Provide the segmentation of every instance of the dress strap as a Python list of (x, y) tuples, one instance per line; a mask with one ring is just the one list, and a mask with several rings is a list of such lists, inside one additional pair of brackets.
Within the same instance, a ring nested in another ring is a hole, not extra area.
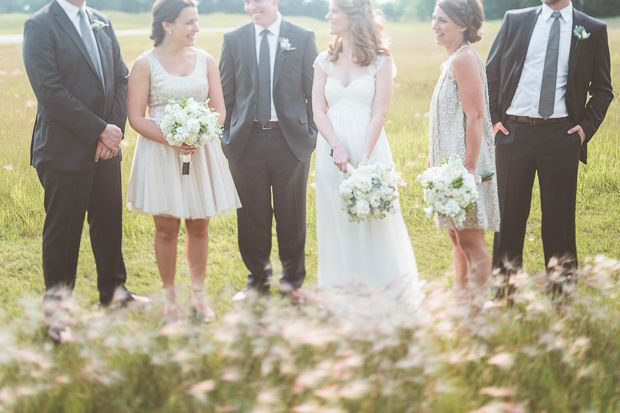
[(318, 55), (313, 64), (313, 66), (316, 70), (317, 66), (326, 76), (331, 76), (333, 69), (333, 63), (330, 59), (328, 51), (324, 51)]

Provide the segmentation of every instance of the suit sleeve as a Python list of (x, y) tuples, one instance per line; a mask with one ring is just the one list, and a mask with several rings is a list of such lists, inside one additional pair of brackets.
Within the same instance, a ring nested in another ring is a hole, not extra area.
[(314, 33), (311, 32), (308, 36), (305, 47), (302, 66), (302, 86), (306, 101), (308, 121), (309, 121), (309, 126), (316, 131), (317, 129), (313, 121), (312, 102), (312, 87), (314, 75), (314, 70), (313, 66), (318, 54), (316, 46)]
[(505, 45), (508, 29), (509, 21), (508, 14), (506, 14), (499, 32), (490, 50), (487, 62), (486, 69), (488, 85), (490, 111), (492, 123), (494, 124), (502, 120), (503, 115), (499, 106), (500, 81), (501, 79), (500, 75), (502, 55)]
[(604, 26), (594, 58), (594, 65), (589, 90), (590, 98), (587, 103), (583, 120), (580, 123), (586, 135), (586, 141), (590, 140), (599, 128), (606, 114), (610, 104), (614, 97), (611, 79), (610, 54), (608, 39), (607, 28)]
[(235, 72), (234, 61), (232, 56), (229, 36), (224, 36), (219, 66), (222, 87), (226, 110), (226, 117), (224, 125), (225, 130), (229, 128), (231, 119), (232, 109), (234, 105), (235, 93)]
[(88, 108), (67, 89), (57, 69), (56, 55), (52, 37), (42, 25), (33, 20), (28, 20), (25, 25), (23, 45), (23, 57), (26, 70), (30, 83), (39, 103), (50, 116), (72, 132), (75, 137), (89, 143), (95, 143), (108, 124)]
[(109, 33), (112, 40), (114, 64), (115, 92), (115, 99), (109, 123), (116, 125), (124, 132), (127, 119), (127, 104), (128, 82), (128, 69), (122, 57), (119, 44), (111, 24)]

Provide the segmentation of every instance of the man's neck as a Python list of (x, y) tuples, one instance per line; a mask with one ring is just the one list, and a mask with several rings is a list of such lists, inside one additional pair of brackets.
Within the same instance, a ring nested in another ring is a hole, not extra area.
[(69, 3), (79, 8), (81, 8), (84, 6), (85, 2), (85, 0), (65, 0)]
[(558, 3), (547, 5), (555, 11), (559, 11), (571, 5), (571, 0), (562, 0), (564, 1), (556, 2)]
[(272, 19), (267, 23), (263, 26), (259, 24), (259, 26), (264, 27), (266, 29), (268, 28), (275, 23), (278, 19), (278, 15), (277, 13), (273, 19)]

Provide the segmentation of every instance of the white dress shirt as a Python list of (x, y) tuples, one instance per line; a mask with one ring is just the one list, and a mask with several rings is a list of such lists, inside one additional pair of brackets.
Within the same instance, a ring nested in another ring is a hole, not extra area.
[[(531, 37), (521, 77), (514, 97), (507, 111), (507, 115), (524, 116), (535, 118), (541, 118), (539, 111), (539, 106), (547, 44), (553, 20), (552, 15), (554, 11), (551, 7), (543, 4)], [(568, 113), (565, 100), (568, 75), (570, 48), (572, 38), (573, 8), (572, 3), (561, 10), (560, 25), (560, 38), (554, 112), (550, 118), (567, 117)]]
[[(80, 19), (79, 14), (80, 8), (72, 4), (65, 0), (56, 0), (73, 24), (79, 35), (83, 37), (81, 32), (80, 25)], [(88, 26), (95, 39), (94, 32), (90, 23), (89, 22)], [(96, 48), (97, 57), (101, 62), (101, 60), (98, 48)], [(86, 4), (85, 2), (82, 8), (84, 11), (86, 13)], [(86, 14), (87, 19), (89, 14)]]
[(262, 38), (261, 34), (266, 28), (269, 32), (266, 38), (268, 41), (270, 53), (270, 62), (271, 96), (271, 121), (278, 121), (277, 115), (274, 102), (273, 91), (274, 73), (275, 59), (277, 51), (278, 40), (280, 35), (280, 30), (282, 21), (282, 17), (279, 12), (277, 18), (269, 27), (264, 27), (254, 23), (255, 29), (256, 52), (257, 64), (259, 63), (260, 57), (260, 49)]

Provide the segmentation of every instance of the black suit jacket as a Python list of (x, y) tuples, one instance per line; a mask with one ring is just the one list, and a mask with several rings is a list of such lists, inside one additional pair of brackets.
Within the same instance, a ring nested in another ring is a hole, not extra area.
[[(286, 140), (294, 155), (300, 160), (308, 160), (316, 144), (317, 131), (312, 119), (312, 104), (311, 100), (313, 76), (313, 64), (317, 54), (313, 33), (307, 30), (283, 20), (281, 25), (280, 38), (288, 38), (293, 49), (287, 51), (280, 48), (279, 43), (274, 66), (272, 94), (280, 126)], [(223, 142), (223, 150), (228, 158), (235, 161), (241, 157), (247, 144), (256, 115), (258, 82), (255, 33), (254, 24), (250, 23), (226, 34), (224, 38), (220, 60), (220, 69), (227, 116), (224, 127)]]
[[(97, 20), (108, 26), (93, 30), (98, 46), (106, 85), (105, 90), (89, 57), (81, 37), (64, 11), (55, 0), (26, 20), (24, 32), (23, 53), (25, 67), (33, 90), (38, 100), (38, 105), (31, 146), (31, 163), (35, 168), (44, 165), (58, 171), (76, 171), (94, 168), (95, 151), (100, 135), (108, 124), (113, 124), (124, 130), (127, 116), (127, 82), (128, 70), (121, 56), (119, 45), (111, 25), (107, 18), (93, 9), (88, 9), (87, 13), (91, 22)], [(120, 156), (105, 162), (120, 162)]]
[[(567, 110), (573, 123), (582, 127), (586, 135), (586, 140), (582, 146), (580, 158), (585, 164), (587, 160), (587, 142), (592, 138), (602, 122), (613, 98), (610, 69), (610, 55), (606, 24), (574, 9), (573, 20), (573, 31), (576, 26), (582, 26), (591, 34), (588, 39), (579, 41), (573, 34), (571, 41), (566, 99)], [(487, 64), (487, 71), (491, 117), (493, 123), (505, 120), (506, 112), (512, 103), (522, 72), (529, 44), (541, 7), (508, 11), (490, 52)]]

